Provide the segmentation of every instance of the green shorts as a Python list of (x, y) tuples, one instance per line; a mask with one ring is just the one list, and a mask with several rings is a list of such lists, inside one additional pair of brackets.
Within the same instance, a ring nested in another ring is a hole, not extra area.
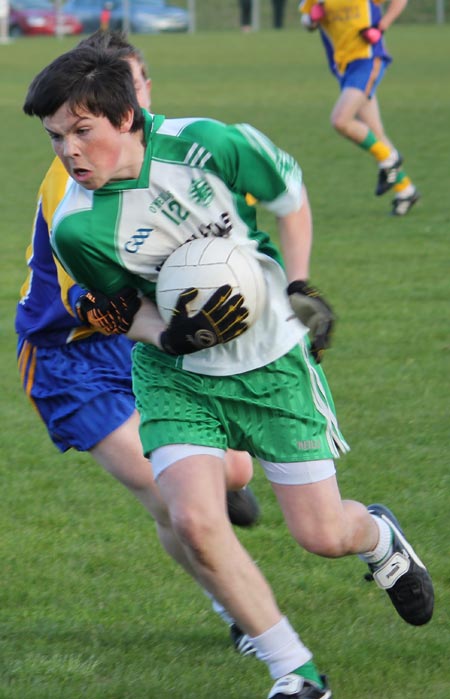
[(338, 427), (332, 397), (323, 371), (310, 356), (307, 344), (301, 343), (284, 356), (268, 365), (245, 373), (228, 376), (211, 376), (192, 373), (176, 368), (176, 359), (162, 353), (152, 346), (138, 343), (133, 350), (133, 388), (141, 420), (140, 435), (146, 456), (161, 446), (176, 444), (194, 444), (222, 449), (231, 448), (248, 452), (253, 456), (269, 462), (287, 463), (328, 460), (338, 457), (340, 452), (348, 451), (348, 447)]

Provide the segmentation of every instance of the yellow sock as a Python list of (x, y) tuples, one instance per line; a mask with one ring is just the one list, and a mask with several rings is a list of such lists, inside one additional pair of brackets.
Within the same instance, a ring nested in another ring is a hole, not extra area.
[(395, 192), (402, 192), (412, 185), (411, 179), (402, 171), (397, 175), (397, 180), (393, 188)]
[(389, 156), (391, 152), (388, 146), (381, 141), (377, 141), (376, 143), (372, 145), (369, 149), (370, 153), (375, 157), (378, 163), (379, 162), (386, 160)]

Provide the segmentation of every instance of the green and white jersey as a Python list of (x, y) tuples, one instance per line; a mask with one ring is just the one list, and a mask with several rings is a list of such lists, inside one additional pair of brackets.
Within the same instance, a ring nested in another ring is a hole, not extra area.
[(244, 333), (234, 341), (179, 358), (178, 364), (188, 371), (212, 375), (229, 375), (248, 371), (267, 364), (287, 353), (307, 331), (295, 317), (286, 296), (287, 283), (280, 255), (267, 234), (257, 229), (256, 208), (247, 203), (246, 195), (250, 194), (276, 216), (283, 216), (301, 207), (302, 173), (296, 161), (253, 127), (243, 124), (230, 126), (210, 119), (170, 119), (145, 113), (145, 155), (140, 174), (136, 180), (114, 181), (95, 191), (89, 191), (73, 181), (52, 220), (52, 247), (70, 275), (85, 288), (111, 295), (125, 286), (134, 286), (154, 301), (158, 270), (173, 250), (191, 239), (207, 236), (227, 236), (253, 252), (263, 267), (267, 289), (265, 308), (258, 320)]

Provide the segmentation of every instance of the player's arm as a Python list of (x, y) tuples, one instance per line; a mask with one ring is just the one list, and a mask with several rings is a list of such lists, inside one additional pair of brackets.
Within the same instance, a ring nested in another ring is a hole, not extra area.
[(309, 285), (309, 264), (312, 244), (313, 232), (311, 211), (305, 186), (302, 186), (302, 203), (300, 208), (277, 219), (281, 247), (285, 264), (288, 281), (287, 293), (292, 307), (296, 315), (309, 330), (312, 355), (320, 363), (324, 350), (330, 346), (334, 320), (333, 311), (317, 288)]
[(79, 299), (85, 292), (66, 272), (55, 256), (54, 258), (58, 281), (61, 292), (61, 299), (65, 307), (69, 314), (78, 319), (81, 320), (78, 315), (77, 310), (77, 303)]
[(160, 315), (158, 310), (155, 304), (147, 298), (143, 296), (140, 307), (134, 316), (133, 320), (127, 335), (132, 340), (154, 345), (161, 348), (160, 341), (160, 337), (166, 328), (166, 324)]
[(184, 355), (224, 343), (236, 338), (247, 329), (248, 310), (244, 306), (244, 300), (241, 294), (232, 295), (232, 286), (224, 285), (216, 290), (196, 314), (190, 315), (188, 309), (189, 303), (199, 294), (196, 288), (187, 289), (180, 294), (168, 326), (164, 323), (154, 303), (147, 298), (141, 296), (134, 287), (126, 287), (109, 296), (99, 291), (87, 292), (80, 297), (77, 306), (77, 314), (83, 322), (98, 331), (108, 335), (127, 334), (130, 339), (154, 345), (171, 355)]
[(277, 147), (263, 134), (253, 127), (245, 124), (228, 127), (227, 137), (219, 154), (223, 156), (224, 169), (228, 176), (231, 187), (243, 194), (249, 192), (258, 199), (263, 206), (275, 215), (278, 223), (283, 257), (288, 276), (289, 285), (287, 291), (293, 309), (298, 318), (309, 328), (312, 352), (317, 361), (320, 361), (323, 350), (329, 346), (333, 322), (333, 315), (330, 307), (317, 290), (308, 284), (309, 272), (309, 263), (312, 241), (312, 219), (306, 190), (302, 183), (302, 173), (300, 167), (290, 155)]
[(300, 280), (307, 281), (309, 278), (309, 266), (312, 244), (313, 233), (312, 230), (312, 216), (306, 189), (303, 184), (302, 189), (302, 205), (296, 210), (291, 212), (284, 216), (277, 217), (277, 221), (281, 248), (285, 265), (288, 281)]
[[(377, 24), (360, 30), (360, 34), (365, 41), (370, 44), (374, 44), (380, 41), (384, 33), (402, 13), (407, 6), (408, 0), (391, 0), (387, 9)], [(385, 0), (378, 0), (378, 4), (382, 4)]]
[(378, 22), (378, 27), (382, 32), (386, 31), (401, 14), (402, 14), (408, 3), (408, 0), (391, 0), (379, 23)]
[(313, 31), (319, 27), (320, 23), (325, 17), (326, 13), (325, 4), (325, 0), (302, 0), (299, 5), (299, 11), (301, 15), (301, 23), (303, 27), (309, 31)]

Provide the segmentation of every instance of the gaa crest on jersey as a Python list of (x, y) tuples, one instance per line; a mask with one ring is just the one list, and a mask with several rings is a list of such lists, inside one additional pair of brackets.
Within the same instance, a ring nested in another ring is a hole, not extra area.
[(145, 243), (153, 229), (151, 228), (138, 228), (134, 234), (127, 240), (124, 247), (127, 252), (133, 254), (138, 252), (140, 247)]
[(192, 181), (191, 186), (189, 190), (189, 197), (194, 200), (198, 204), (205, 207), (208, 207), (212, 201), (214, 196), (213, 190), (209, 183), (203, 178), (197, 178)]

